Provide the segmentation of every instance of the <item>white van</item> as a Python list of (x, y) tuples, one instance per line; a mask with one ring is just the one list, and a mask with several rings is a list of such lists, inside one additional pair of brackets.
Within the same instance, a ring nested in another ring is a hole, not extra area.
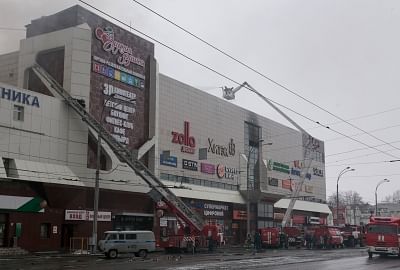
[(106, 231), (104, 240), (99, 241), (99, 249), (105, 253), (106, 257), (111, 258), (116, 258), (119, 253), (135, 253), (135, 256), (146, 257), (148, 252), (152, 252), (155, 251), (155, 237), (153, 231)]

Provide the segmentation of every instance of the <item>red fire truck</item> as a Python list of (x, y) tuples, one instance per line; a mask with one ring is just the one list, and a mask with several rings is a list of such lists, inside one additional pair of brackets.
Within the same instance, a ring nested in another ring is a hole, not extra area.
[(372, 258), (373, 254), (379, 254), (383, 256), (392, 255), (396, 255), (400, 256), (400, 238), (399, 233), (400, 217), (371, 217), (368, 225), (367, 226), (366, 239), (366, 243), (368, 247), (368, 252), (369, 258)]
[(278, 248), (280, 245), (280, 233), (279, 228), (273, 227), (269, 227), (267, 228), (263, 228), (259, 229), (259, 234), (260, 232), (262, 245), (264, 247), (269, 247)]
[(214, 224), (207, 224), (203, 226), (201, 231), (195, 229), (180, 218), (162, 201), (157, 203), (157, 220), (159, 231), (155, 231), (156, 241), (157, 247), (164, 248), (167, 252), (172, 251), (183, 251), (192, 252), (199, 248), (203, 248), (207, 247), (212, 249), (217, 246), (218, 238), (218, 226)]

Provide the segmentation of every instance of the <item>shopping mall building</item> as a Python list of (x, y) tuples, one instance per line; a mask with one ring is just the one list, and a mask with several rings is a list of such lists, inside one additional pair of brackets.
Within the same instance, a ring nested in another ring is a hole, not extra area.
[[(288, 197), (299, 181), (303, 157), (303, 137), (300, 132), (237, 106), (159, 73), (154, 54), (154, 44), (79, 6), (75, 6), (58, 13), (33, 20), (26, 27), (26, 35), (15, 52), (0, 55), (0, 246), (18, 245), (27, 250), (36, 251), (68, 249), (73, 240), (91, 237), (92, 229), (97, 143), (97, 134), (53, 91), (46, 87), (30, 67), (36, 62), (44, 68), (75, 98), (121, 143), (149, 167), (178, 196), (201, 215), (208, 222), (218, 224), (226, 237), (233, 243), (243, 242), (246, 231), (246, 221), (249, 216), (252, 229), (278, 225), (289, 202)], [(146, 194), (151, 189), (126, 164), (121, 163), (107, 144), (102, 143), (100, 161), (99, 235), (109, 229), (152, 230), (164, 225), (155, 218), (155, 202)], [(323, 141), (313, 153), (313, 161), (300, 195), (304, 199), (296, 203), (292, 219), (292, 224), (303, 225), (311, 220), (326, 223), (330, 212), (325, 203), (326, 187)], [(249, 214), (246, 209), (247, 199), (251, 202)]]

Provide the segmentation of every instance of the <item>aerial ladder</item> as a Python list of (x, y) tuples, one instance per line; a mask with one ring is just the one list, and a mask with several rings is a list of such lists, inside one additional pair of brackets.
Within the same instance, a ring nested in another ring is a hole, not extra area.
[(120, 161), (125, 163), (142, 179), (148, 184), (151, 189), (148, 195), (156, 202), (163, 201), (176, 216), (183, 220), (194, 232), (200, 233), (204, 226), (204, 220), (171, 191), (168, 187), (164, 185), (160, 179), (156, 176), (122, 144), (117, 141), (110, 133), (107, 129), (106, 129), (91, 115), (89, 113), (79, 101), (74, 98), (44, 69), (39, 64), (35, 63), (32, 67), (32, 69), (42, 82), (50, 89), (52, 89), (62, 97), (65, 101), (81, 118), (91, 128), (96, 132), (101, 135), (102, 139), (106, 142)]
[(304, 165), (301, 169), (300, 177), (300, 181), (295, 185), (295, 189), (293, 190), (291, 195), (289, 204), (282, 221), (282, 227), (286, 227), (290, 221), (292, 213), (296, 200), (299, 196), (300, 193), (307, 174), (309, 174), (309, 170), (311, 166), (312, 162), (312, 158), (309, 154), (311, 150), (318, 145), (318, 141), (313, 137), (298, 124), (281, 110), (270, 100), (264, 96), (246, 82), (234, 88), (223, 87), (223, 98), (230, 100), (235, 99), (235, 93), (239, 91), (240, 89), (245, 88), (256, 94), (268, 104), (282, 116), (302, 133), (303, 142), (306, 137), (306, 142), (303, 146), (303, 163)]

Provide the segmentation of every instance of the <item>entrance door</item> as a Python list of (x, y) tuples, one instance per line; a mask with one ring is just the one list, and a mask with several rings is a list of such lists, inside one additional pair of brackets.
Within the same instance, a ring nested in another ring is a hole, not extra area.
[(7, 215), (5, 214), (0, 214), (0, 247), (4, 247), (7, 246), (7, 238), (6, 229)]
[(72, 224), (62, 224), (61, 229), (61, 247), (65, 250), (69, 250), (70, 246), (70, 241), (73, 236), (73, 229), (74, 225)]

